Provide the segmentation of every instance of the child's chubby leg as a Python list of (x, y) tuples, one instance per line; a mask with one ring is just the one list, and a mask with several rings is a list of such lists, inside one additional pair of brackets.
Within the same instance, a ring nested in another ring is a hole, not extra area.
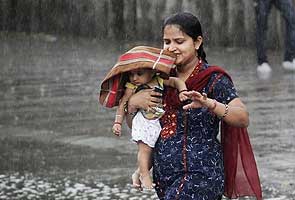
[(138, 161), (139, 177), (140, 183), (141, 181), (141, 186), (145, 189), (150, 189), (154, 188), (154, 184), (150, 175), (150, 170), (152, 166), (151, 160), (152, 158), (152, 153), (153, 149), (146, 144), (140, 141), (138, 143)]

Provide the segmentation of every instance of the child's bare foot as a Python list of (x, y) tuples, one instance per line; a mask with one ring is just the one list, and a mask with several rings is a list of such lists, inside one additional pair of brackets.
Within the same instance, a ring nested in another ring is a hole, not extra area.
[(141, 181), (141, 187), (142, 185), (143, 189), (153, 189), (155, 186), (155, 184), (153, 183), (151, 178), (149, 174), (141, 174), (139, 177), (140, 183)]
[(142, 187), (141, 186), (140, 177), (140, 175), (137, 169), (132, 175), (132, 183), (133, 187), (138, 188)]

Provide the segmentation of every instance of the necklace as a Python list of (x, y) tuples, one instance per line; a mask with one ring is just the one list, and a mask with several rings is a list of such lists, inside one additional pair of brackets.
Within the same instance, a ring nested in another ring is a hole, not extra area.
[(189, 78), (193, 77), (198, 74), (201, 68), (202, 64), (202, 60), (200, 59), (194, 69), (189, 77), (191, 77)]
[(200, 58), (199, 60), (195, 66), (192, 70), (189, 70), (192, 72), (186, 73), (182, 73), (177, 70), (177, 67), (176, 69), (176, 73), (178, 77), (185, 81), (189, 78), (193, 77), (193, 76), (197, 75), (202, 65), (202, 61)]

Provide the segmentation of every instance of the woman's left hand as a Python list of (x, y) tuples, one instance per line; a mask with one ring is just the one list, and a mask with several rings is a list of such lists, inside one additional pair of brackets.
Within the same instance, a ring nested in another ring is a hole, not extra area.
[(183, 107), (184, 110), (194, 108), (206, 107), (211, 111), (213, 112), (223, 120), (232, 126), (239, 127), (247, 127), (249, 124), (249, 115), (247, 111), (246, 107), (243, 103), (239, 98), (236, 98), (230, 101), (227, 105), (223, 103), (218, 102), (215, 100), (207, 97), (207, 94), (203, 93), (202, 94), (196, 91), (188, 91), (182, 93), (192, 100), (192, 102), (184, 106)]
[(188, 109), (195, 108), (206, 107), (210, 107), (211, 105), (209, 99), (208, 97), (207, 99), (207, 94), (203, 93), (202, 94), (196, 91), (186, 91), (181, 93), (187, 97), (192, 100), (192, 102), (184, 106), (183, 105), (183, 109), (187, 110)]

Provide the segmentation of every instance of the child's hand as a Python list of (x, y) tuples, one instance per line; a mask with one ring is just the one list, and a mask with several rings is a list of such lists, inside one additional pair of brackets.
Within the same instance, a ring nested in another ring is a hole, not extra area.
[(180, 94), (178, 95), (181, 102), (182, 102), (188, 99), (188, 96), (185, 95), (184, 92), (180, 92), (182, 93), (178, 93)]
[(112, 128), (113, 133), (117, 136), (121, 136), (121, 131), (122, 127), (121, 129), (121, 124), (117, 123), (115, 123)]

